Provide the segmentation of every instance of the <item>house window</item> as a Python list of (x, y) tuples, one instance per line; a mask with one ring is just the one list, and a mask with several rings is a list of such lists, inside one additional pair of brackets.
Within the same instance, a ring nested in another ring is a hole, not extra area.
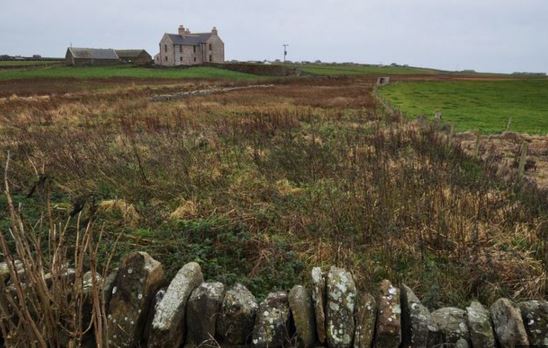
[(179, 50), (181, 54), (183, 51), (183, 46), (181, 45), (179, 46), (180, 50)]
[(165, 52), (167, 52), (168, 51), (167, 44), (165, 44), (164, 47)]
[(166, 55), (165, 57), (165, 61), (167, 62), (168, 61), (168, 57)]
[(210, 55), (209, 58), (209, 62), (210, 62), (214, 61), (212, 59), (212, 55)]
[(210, 42), (209, 47), (210, 52), (212, 49), (212, 45)]
[(196, 46), (193, 46), (193, 52), (195, 55), (196, 51)]
[(180, 62), (183, 62), (183, 57), (181, 55), (180, 60)]
[(196, 62), (196, 57), (194, 57), (194, 62)]

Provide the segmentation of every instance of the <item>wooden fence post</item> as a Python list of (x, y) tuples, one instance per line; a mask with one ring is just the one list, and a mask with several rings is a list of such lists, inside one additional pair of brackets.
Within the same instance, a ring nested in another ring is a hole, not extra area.
[(454, 125), (451, 124), (450, 127), (448, 138), (448, 145), (451, 147), (453, 144), (454, 132)]
[(521, 146), (521, 152), (519, 161), (518, 172), (518, 177), (521, 181), (525, 173), (525, 167), (528, 149), (528, 142), (524, 141)]
[(478, 130), (476, 133), (476, 139), (474, 151), (474, 156), (475, 158), (479, 158), (480, 156), (480, 148), (481, 138), (481, 134)]

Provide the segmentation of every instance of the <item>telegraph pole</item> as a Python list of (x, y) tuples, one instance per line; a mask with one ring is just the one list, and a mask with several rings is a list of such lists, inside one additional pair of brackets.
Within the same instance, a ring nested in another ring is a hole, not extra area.
[(284, 64), (286, 61), (286, 57), (288, 52), (287, 51), (287, 47), (290, 45), (286, 44), (283, 44), (284, 50), (284, 56), (283, 60)]

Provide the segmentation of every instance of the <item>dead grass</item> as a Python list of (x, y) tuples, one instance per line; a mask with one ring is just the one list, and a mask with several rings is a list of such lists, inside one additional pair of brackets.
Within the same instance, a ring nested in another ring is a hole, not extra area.
[[(229, 282), (242, 281), (260, 295), (304, 280), (311, 266), (337, 264), (353, 269), (360, 285), (369, 286), (384, 278), (408, 282), (430, 305), (461, 304), (474, 297), (488, 303), (498, 297), (531, 298), (544, 296), (546, 275), (543, 263), (543, 241), (538, 227), (546, 220), (546, 202), (533, 197), (524, 197), (508, 185), (493, 179), (478, 163), (446, 145), (433, 129), (403, 123), (398, 116), (384, 115), (375, 104), (369, 79), (345, 79), (289, 80), (267, 90), (247, 90), (155, 104), (147, 99), (157, 92), (131, 86), (103, 94), (88, 93), (77, 97), (54, 96), (48, 101), (13, 100), (0, 104), (3, 128), (0, 159), (8, 148), (14, 155), (12, 184), (20, 202), (31, 211), (40, 210), (44, 201), (39, 189), (29, 199), (25, 196), (37, 182), (34, 167), (48, 178), (42, 185), (53, 191), (54, 204), (67, 204), (73, 208), (57, 213), (61, 219), (81, 204), (83, 217), (106, 224), (105, 246), (121, 232), (120, 253), (137, 248), (145, 250), (174, 270), (185, 260), (200, 260), (209, 278)], [(122, 200), (139, 219), (132, 224), (123, 214), (99, 214), (98, 201)]]
[[(98, 246), (101, 242), (101, 234), (95, 234), (90, 223), (81, 228), (79, 217), (75, 229), (69, 218), (64, 224), (57, 224), (51, 213), (51, 207), (47, 206), (48, 215), (40, 218), (38, 222), (30, 227), (14, 203), (8, 180), (10, 159), (8, 153), (4, 173), (4, 194), (6, 202), (9, 226), (0, 232), (0, 246), (8, 276), (0, 286), (3, 295), (0, 299), (0, 327), (4, 345), (12, 347), (32, 346), (39, 347), (76, 347), (93, 342), (103, 347), (106, 327), (106, 313), (102, 292), (103, 280), (98, 270), (97, 259)], [(102, 270), (107, 271), (109, 266), (107, 261)], [(47, 236), (42, 235), (41, 231), (47, 231)]]

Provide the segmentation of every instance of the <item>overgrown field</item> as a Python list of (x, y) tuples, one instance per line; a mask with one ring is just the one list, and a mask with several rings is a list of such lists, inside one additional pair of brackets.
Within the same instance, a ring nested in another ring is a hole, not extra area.
[(182, 78), (205, 79), (219, 79), (242, 80), (257, 79), (257, 76), (228, 70), (210, 67), (201, 67), (174, 69), (157, 69), (141, 67), (137, 67), (129, 65), (117, 65), (113, 66), (93, 66), (77, 67), (63, 66), (41, 67), (29, 69), (18, 69), (0, 70), (0, 80), (51, 78), (97, 79), (112, 78), (130, 78), (177, 79)]
[(383, 88), (379, 92), (390, 103), (406, 114), (414, 118), (420, 116), (433, 117), (434, 113), (440, 111), (444, 120), (454, 124), (457, 130), (479, 130), (485, 133), (497, 133), (507, 130), (508, 123), (510, 126), (508, 130), (533, 134), (548, 134), (548, 79), (533, 79), (519, 80), (512, 80), (494, 81), (404, 82), (393, 84)]
[[(432, 130), (407, 123), (380, 110), (371, 94), (373, 82), (365, 78), (311, 79), (287, 81), (266, 89), (252, 89), (167, 102), (150, 102), (149, 97), (158, 91), (146, 88), (120, 87), (105, 94), (92, 91), (68, 95), (2, 99), (0, 106), (0, 163), (5, 163), (8, 151), (12, 159), (7, 179), (28, 225), (47, 247), (49, 225), (40, 217), (49, 214), (60, 224), (70, 218), (67, 239), (74, 238), (78, 216), (80, 224), (91, 223), (98, 236), (102, 230), (101, 258), (114, 251), (114, 266), (121, 255), (135, 249), (146, 250), (167, 266), (170, 275), (189, 260), (200, 262), (208, 279), (232, 283), (239, 280), (260, 296), (308, 279), (311, 266), (338, 264), (354, 271), (360, 288), (385, 278), (414, 287), (429, 307), (465, 303), (473, 297), (488, 303), (500, 296), (515, 298), (541, 298), (545, 295), (546, 272), (544, 267), (541, 222), (546, 221), (548, 208), (541, 197), (523, 195), (486, 174), (481, 165), (442, 143)], [(9, 227), (3, 196), (0, 201), (0, 228), (5, 235)], [(162, 93), (197, 88), (190, 83), (164, 87)]]

